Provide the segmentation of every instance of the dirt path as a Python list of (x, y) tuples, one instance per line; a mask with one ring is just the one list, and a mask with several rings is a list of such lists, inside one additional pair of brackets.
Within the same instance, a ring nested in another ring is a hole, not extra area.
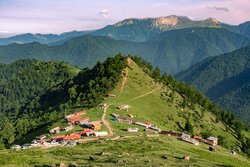
[(126, 102), (132, 101), (145, 96), (153, 93), (161, 88), (160, 86), (159, 88), (155, 89), (154, 90), (144, 94), (140, 95), (129, 100)]
[(107, 108), (108, 110), (109, 105), (108, 105), (104, 108), (104, 112), (102, 116), (102, 121), (104, 124), (105, 125), (106, 125), (109, 130), (110, 133), (109, 136), (113, 136), (114, 134), (110, 125), (108, 121), (105, 120), (106, 112)]
[[(121, 87), (120, 92), (117, 98), (119, 98), (121, 95), (123, 91), (125, 83), (126, 83), (128, 74), (128, 68), (127, 66), (125, 70), (126, 72), (125, 77), (123, 79)], [(130, 65), (131, 61), (130, 57), (129, 59), (128, 57), (128, 65)]]

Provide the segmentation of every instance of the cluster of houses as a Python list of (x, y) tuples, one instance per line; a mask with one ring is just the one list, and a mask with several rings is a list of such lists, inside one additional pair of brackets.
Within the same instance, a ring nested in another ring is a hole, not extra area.
[[(132, 124), (140, 126), (147, 128), (149, 128), (156, 131), (161, 132), (161, 129), (157, 127), (152, 125), (152, 123), (148, 122), (141, 122), (133, 119), (132, 120), (133, 116), (134, 115), (130, 114), (127, 116), (121, 115), (114, 113), (110, 114), (115, 118), (112, 118), (113, 121), (121, 122), (123, 123)], [(127, 131), (132, 132), (138, 131), (138, 127), (137, 129), (136, 127), (137, 130), (136, 130), (133, 128), (128, 128)], [(125, 106), (127, 106), (126, 104)]]
[(174, 132), (170, 131), (163, 131), (159, 134), (171, 136), (174, 136), (178, 138), (183, 141), (196, 145), (200, 144), (198, 143), (200, 142), (204, 142), (202, 143), (208, 144), (212, 146), (216, 146), (218, 143), (218, 138), (211, 136), (209, 138), (205, 139), (201, 138), (203, 137), (197, 136), (193, 136), (193, 138), (190, 137), (190, 135), (183, 133)]
[[(101, 130), (102, 121), (95, 121), (89, 122), (90, 118), (88, 117), (82, 118), (83, 114), (84, 115), (88, 113), (86, 111), (82, 111), (80, 112), (75, 112), (74, 114), (66, 115), (65, 118), (69, 126), (62, 128), (58, 126), (49, 130), (50, 134), (43, 134), (39, 136), (38, 136), (33, 140), (31, 144), (25, 144), (25, 146), (19, 147), (22, 148), (26, 148), (32, 146), (40, 146), (44, 145), (48, 147), (50, 147), (55, 146), (60, 144), (63, 145), (76, 145), (76, 141), (82, 138), (82, 136), (108, 136), (108, 132), (98, 132), (98, 130)], [(69, 131), (73, 129), (74, 129), (75, 125), (80, 125), (83, 129), (82, 131), (78, 131), (68, 135), (63, 135), (51, 137), (51, 139), (49, 140), (45, 138), (48, 137), (52, 134), (58, 134), (62, 132), (63, 131)], [(14, 146), (13, 149), (17, 147), (19, 148), (18, 146)]]

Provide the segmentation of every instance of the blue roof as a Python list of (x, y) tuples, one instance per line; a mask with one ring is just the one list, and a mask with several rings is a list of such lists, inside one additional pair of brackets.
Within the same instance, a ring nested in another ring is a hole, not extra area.
[(120, 120), (116, 118), (112, 118), (112, 120), (116, 121)]

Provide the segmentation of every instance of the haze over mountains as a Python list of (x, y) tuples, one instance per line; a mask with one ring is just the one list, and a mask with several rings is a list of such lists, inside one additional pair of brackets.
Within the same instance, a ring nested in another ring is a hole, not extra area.
[[(0, 62), (5, 63), (10, 63), (20, 59), (30, 58), (34, 58), (38, 60), (55, 60), (68, 62), (70, 64), (82, 68), (91, 67), (98, 61), (103, 61), (107, 58), (113, 56), (118, 53), (137, 55), (152, 63), (153, 67), (158, 66), (162, 72), (166, 72), (173, 75), (188, 69), (207, 58), (234, 51), (250, 44), (250, 40), (249, 36), (250, 30), (250, 23), (249, 21), (236, 26), (222, 23), (213, 18), (211, 18), (201, 21), (194, 21), (184, 16), (177, 16), (174, 15), (166, 17), (137, 19), (133, 18), (124, 20), (113, 25), (110, 25), (95, 31), (75, 31), (58, 35), (49, 34), (45, 35), (39, 34), (24, 34), (4, 39), (0, 39), (0, 43), (10, 45), (0, 46)], [(215, 98), (215, 90), (213, 93), (207, 94), (214, 101), (219, 101), (221, 105), (226, 103), (220, 99), (225, 99), (224, 96), (220, 98)], [(190, 76), (194, 80), (186, 80), (196, 87), (195, 78)], [(227, 106), (222, 106), (234, 112), (231, 105)], [(8, 44), (13, 42), (25, 43), (27, 44)], [(206, 91), (199, 87), (197, 88), (206, 93)], [(244, 103), (239, 101), (236, 106)], [(241, 113), (236, 116), (242, 117)], [(197, 69), (196, 73), (201, 72)], [(244, 113), (248, 113), (244, 111), (240, 109)]]
[(222, 28), (197, 27), (199, 28), (189, 28), (176, 30), (166, 31), (144, 42), (136, 42), (121, 40), (116, 40), (108, 37), (102, 36), (87, 35), (74, 38), (59, 45), (51, 46), (43, 45), (39, 43), (30, 43), (21, 45), (19, 44), (12, 44), (5, 46), (0, 46), (0, 62), (9, 63), (19, 59), (28, 58), (35, 58), (39, 60), (63, 60), (68, 62), (72, 65), (76, 65), (81, 68), (93, 66), (98, 60), (102, 61), (111, 56), (120, 52), (124, 54), (130, 54), (137, 55), (153, 63), (154, 66), (159, 66), (161, 70), (173, 74), (177, 73), (184, 70), (210, 56), (214, 56), (235, 50), (250, 44), (250, 38), (227, 30)]
[(162, 32), (170, 30), (187, 28), (200, 27), (211, 27), (224, 28), (233, 32), (235, 32), (249, 37), (250, 35), (249, 31), (250, 27), (250, 21), (241, 24), (237, 26), (227, 24), (219, 22), (214, 18), (209, 18), (205, 20), (199, 21), (194, 21), (189, 18), (185, 16), (180, 16), (172, 15), (165, 17), (149, 18), (145, 18), (141, 19), (135, 18), (126, 19), (117, 23), (113, 25), (109, 25), (103, 28), (93, 31), (75, 31), (63, 33), (59, 35), (53, 34), (23, 34), (7, 38), (0, 38), (0, 45), (5, 45), (13, 43), (22, 43), (39, 42), (45, 44), (57, 44), (56, 42), (62, 43), (61, 39), (64, 43), (66, 39), (70, 39), (74, 37), (81, 36), (88, 33), (90, 34), (97, 35), (107, 36), (113, 38), (113, 39), (124, 40), (139, 42), (146, 41)]

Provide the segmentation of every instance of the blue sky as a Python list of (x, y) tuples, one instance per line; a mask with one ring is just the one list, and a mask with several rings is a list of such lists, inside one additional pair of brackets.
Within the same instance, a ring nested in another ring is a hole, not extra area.
[(60, 33), (75, 30), (88, 30), (100, 28), (106, 25), (113, 24), (126, 18), (134, 17), (133, 18), (153, 17), (173, 15), (178, 15), (187, 16), (195, 20), (202, 20), (211, 17), (213, 17), (222, 22), (233, 24), (238, 24), (250, 20), (250, 0), (0, 0), (0, 36), (30, 32), (33, 33)]

